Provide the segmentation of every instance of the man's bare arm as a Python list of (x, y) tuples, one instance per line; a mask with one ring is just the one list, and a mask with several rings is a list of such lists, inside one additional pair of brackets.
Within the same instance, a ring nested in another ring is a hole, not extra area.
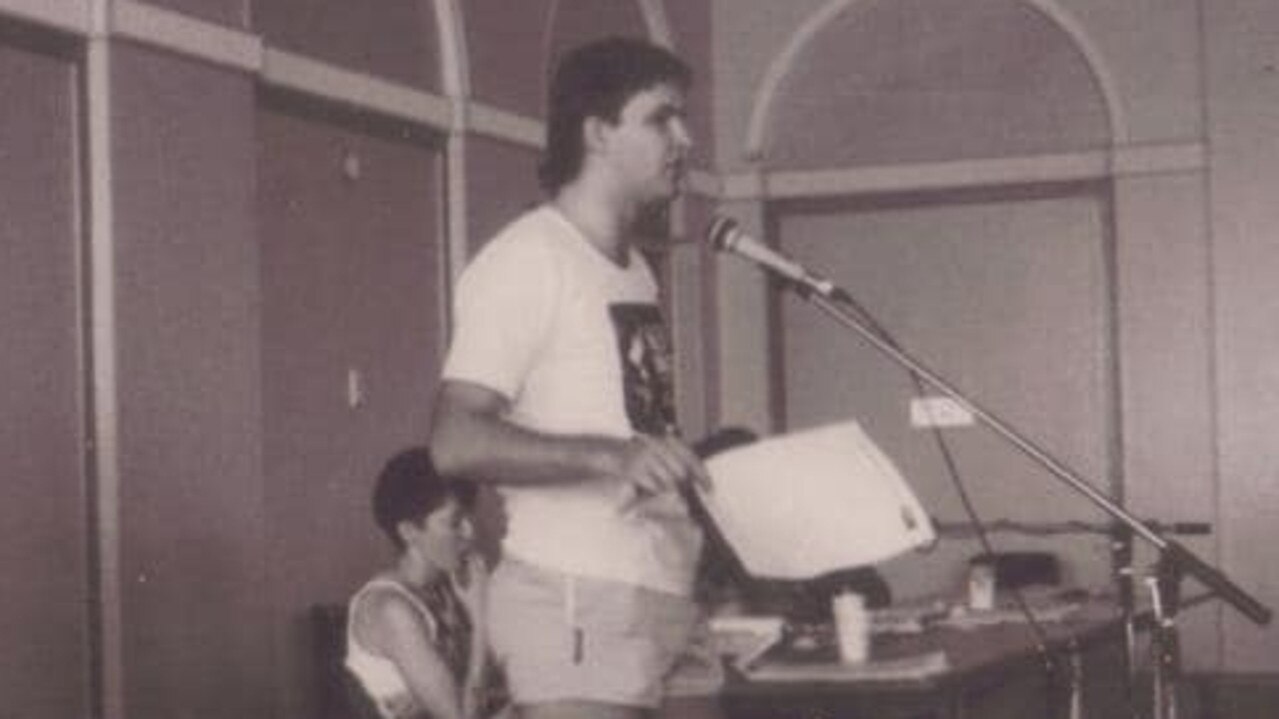
[(467, 382), (446, 381), (437, 395), (430, 445), (438, 469), (443, 475), (464, 477), (478, 481), (515, 484), (540, 484), (615, 478), (634, 484), (641, 493), (658, 493), (688, 481), (708, 483), (705, 470), (694, 454), (680, 439), (641, 435), (627, 440), (599, 435), (557, 435), (538, 432), (517, 425), (507, 419), (508, 401), (498, 392)]

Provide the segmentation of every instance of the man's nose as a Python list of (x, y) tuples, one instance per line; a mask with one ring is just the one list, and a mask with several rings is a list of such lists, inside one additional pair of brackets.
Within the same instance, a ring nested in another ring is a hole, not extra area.
[(675, 139), (676, 144), (686, 150), (692, 148), (694, 144), (692, 134), (686, 122), (683, 119), (677, 118), (673, 120), (673, 127), (672, 134)]

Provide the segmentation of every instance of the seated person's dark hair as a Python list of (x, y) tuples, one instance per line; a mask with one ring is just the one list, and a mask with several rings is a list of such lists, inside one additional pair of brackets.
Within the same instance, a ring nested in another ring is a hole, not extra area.
[(396, 527), (402, 522), (418, 522), (446, 503), (450, 497), (456, 497), (460, 504), (469, 509), (474, 506), (477, 486), (464, 480), (446, 479), (438, 475), (428, 449), (415, 447), (403, 451), (392, 457), (383, 467), (377, 478), (372, 501), (374, 520), (398, 550), (404, 550), (404, 544)]

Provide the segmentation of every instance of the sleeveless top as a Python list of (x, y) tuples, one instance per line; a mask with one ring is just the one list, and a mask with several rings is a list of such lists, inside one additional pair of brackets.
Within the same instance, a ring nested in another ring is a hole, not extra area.
[(396, 580), (386, 577), (377, 577), (365, 584), (352, 598), (348, 606), (346, 667), (357, 679), (382, 716), (388, 719), (421, 715), (424, 710), (417, 703), (394, 662), (384, 656), (369, 651), (359, 643), (354, 631), (355, 618), (359, 605), (372, 589), (382, 587), (395, 591), (404, 596), (419, 613), (428, 631), (428, 640), (436, 649), (460, 688), (465, 680), (469, 659), (472, 627), (465, 610), (447, 582), (442, 582), (428, 588), (424, 597)]

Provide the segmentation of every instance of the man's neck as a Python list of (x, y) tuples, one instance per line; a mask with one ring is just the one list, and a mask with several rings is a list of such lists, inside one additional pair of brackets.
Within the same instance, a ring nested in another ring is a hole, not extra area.
[(552, 202), (565, 218), (570, 222), (602, 253), (616, 263), (623, 264), (627, 261), (630, 245), (630, 231), (634, 220), (635, 210), (598, 191), (592, 192), (591, 186), (581, 183), (571, 183), (561, 188)]

